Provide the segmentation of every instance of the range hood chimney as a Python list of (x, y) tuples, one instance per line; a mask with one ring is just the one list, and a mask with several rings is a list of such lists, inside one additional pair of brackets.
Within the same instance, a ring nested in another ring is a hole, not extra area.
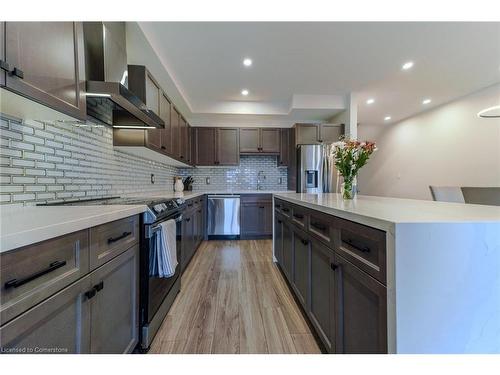
[(125, 22), (84, 22), (85, 67), (87, 80), (86, 85), (87, 114), (101, 122), (114, 127), (145, 128), (164, 128), (164, 122), (154, 112), (150, 111), (138, 97), (128, 89), (128, 76), (125, 31)]

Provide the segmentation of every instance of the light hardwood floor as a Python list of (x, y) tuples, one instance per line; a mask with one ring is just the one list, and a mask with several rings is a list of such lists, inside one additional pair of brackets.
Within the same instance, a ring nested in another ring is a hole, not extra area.
[(321, 353), (277, 266), (272, 261), (271, 240), (243, 240), (241, 241), (206, 241), (202, 243), (183, 276), (181, 290), (163, 323), (151, 346), (151, 353)]

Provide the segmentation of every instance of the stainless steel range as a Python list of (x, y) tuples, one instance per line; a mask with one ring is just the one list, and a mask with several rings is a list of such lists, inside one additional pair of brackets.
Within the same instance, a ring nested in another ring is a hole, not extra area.
[[(182, 198), (172, 199), (165, 199), (138, 197), (112, 197), (100, 199), (61, 202), (46, 205), (138, 205), (143, 204), (148, 206), (148, 210), (141, 216), (141, 223), (140, 280), (140, 295), (139, 299), (140, 309), (140, 332), (140, 350), (145, 351), (149, 350), (150, 345), (181, 287), (181, 232), (182, 212), (185, 202)], [(177, 257), (179, 263), (173, 276), (168, 278), (161, 278), (150, 276), (149, 269), (150, 258), (156, 250), (156, 237), (159, 233), (160, 223), (172, 219), (176, 221)]]

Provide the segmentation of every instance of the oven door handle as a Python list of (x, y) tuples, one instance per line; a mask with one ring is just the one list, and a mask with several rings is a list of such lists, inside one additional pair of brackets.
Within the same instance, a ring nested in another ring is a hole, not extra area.
[[(154, 225), (156, 226), (147, 225), (145, 229), (145, 237), (147, 238), (151, 238), (155, 232), (157, 232), (160, 230), (161, 226), (160, 224)], [(183, 217), (184, 216), (180, 215), (173, 220), (177, 223), (182, 221)], [(167, 219), (166, 221), (167, 221), (171, 219)]]

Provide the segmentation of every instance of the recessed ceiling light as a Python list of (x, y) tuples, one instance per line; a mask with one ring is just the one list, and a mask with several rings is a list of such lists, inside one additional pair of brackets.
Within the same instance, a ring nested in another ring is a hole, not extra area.
[(422, 104), (426, 105), (430, 103), (431, 103), (431, 99), (427, 98), (428, 99), (424, 99), (422, 102)]
[(252, 64), (252, 59), (248, 58), (245, 58), (243, 61), (243, 65), (247, 67), (251, 66)]
[(383, 119), (386, 121), (387, 121), (391, 120), (391, 116), (387, 116)]
[(402, 67), (403, 70), (408, 70), (412, 68), (414, 64), (412, 61), (407, 61), (409, 62), (404, 63)]
[(372, 98), (371, 98), (366, 101), (367, 105), (368, 103), (369, 105), (374, 103), (376, 101)]
[(243, 89), (241, 92), (241, 93), (243, 96), (247, 96), (249, 93), (250, 92), (246, 89)]

